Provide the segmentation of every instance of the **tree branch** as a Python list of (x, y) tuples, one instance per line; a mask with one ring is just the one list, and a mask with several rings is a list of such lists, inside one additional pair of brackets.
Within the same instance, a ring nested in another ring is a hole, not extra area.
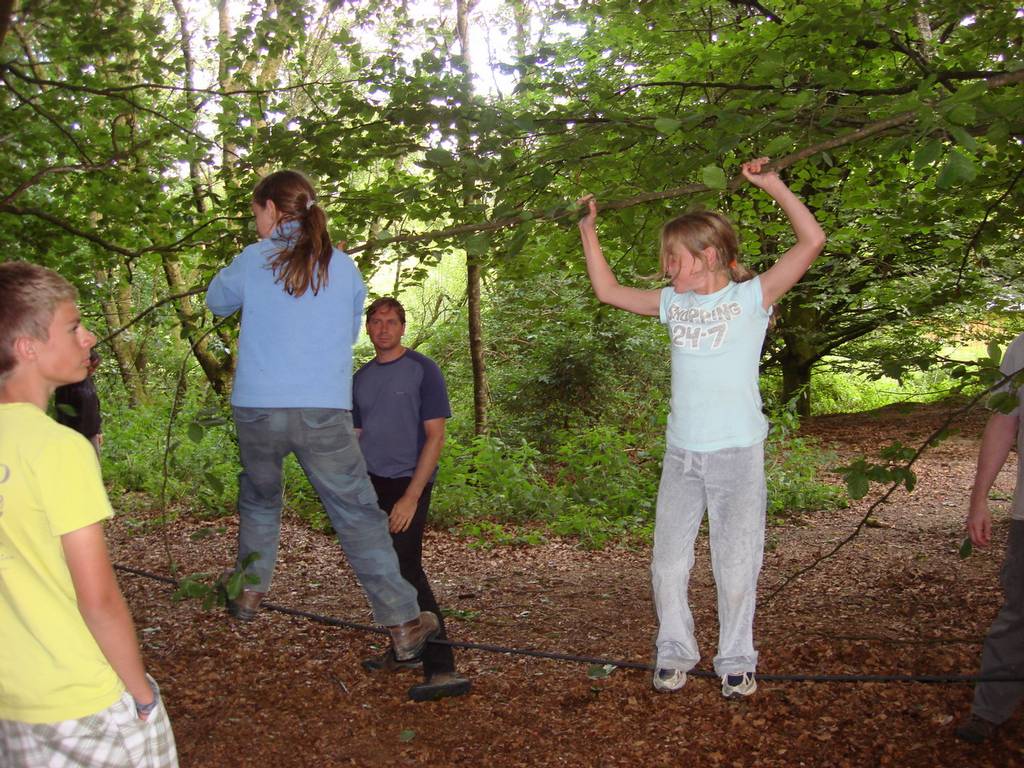
[[(24, 82), (38, 85), (42, 85), (105, 96), (124, 102), (132, 109), (152, 116), (172, 126), (179, 131), (200, 141), (203, 146), (211, 143), (207, 137), (198, 132), (178, 123), (163, 112), (137, 103), (123, 94), (129, 88), (94, 89), (81, 86), (75, 86), (65, 83), (38, 78), (28, 75), (8, 63), (0, 66), (0, 72), (8, 71)], [(4, 83), (13, 91), (12, 87), (6, 77), (2, 77)]]
[(101, 164), (83, 164), (67, 166), (54, 166), (42, 169), (28, 179), (17, 186), (12, 192), (0, 197), (0, 208), (4, 207), (22, 193), (36, 184), (43, 178), (50, 175), (58, 175), (72, 173), (83, 173), (106, 170), (117, 165), (119, 159), (114, 157)]
[[(136, 315), (121, 327), (111, 332), (96, 343), (100, 344), (106, 343), (122, 333), (161, 306), (168, 303), (184, 298), (206, 292), (207, 287), (205, 286), (189, 289), (188, 291), (164, 297)], [(205, 338), (205, 333), (200, 339)]]
[(784, 23), (783, 19), (763, 6), (755, 0), (729, 0), (730, 4), (735, 6), (744, 7), (754, 10), (772, 22), (780, 25)]
[[(577, 206), (566, 206), (556, 212), (546, 211), (525, 211), (521, 214), (485, 222), (462, 224), (429, 232), (372, 239), (361, 245), (350, 246), (346, 252), (353, 253), (397, 243), (411, 243), (446, 239), (481, 232), (494, 232), (528, 222), (548, 220), (556, 221), (575, 213)], [(849, 133), (806, 147), (772, 162), (767, 168), (778, 171), (817, 154), (862, 141), (872, 136), (915, 122), (921, 114), (916, 110), (911, 110), (869, 124)], [(655, 201), (676, 198), (713, 189), (702, 183), (692, 183), (660, 191), (644, 193), (630, 198), (598, 204), (598, 210), (619, 210)], [(989, 90), (1024, 82), (1024, 68), (992, 77), (986, 82)], [(737, 175), (726, 185), (729, 192), (738, 188), (744, 183), (742, 175)]]
[(22, 81), (35, 85), (100, 96), (124, 98), (122, 94), (140, 90), (155, 91), (164, 91), (189, 94), (199, 94), (223, 98), (246, 95), (266, 95), (301, 90), (314, 86), (330, 87), (334, 86), (363, 85), (371, 82), (365, 78), (353, 78), (341, 80), (314, 80), (298, 83), (267, 88), (201, 88), (154, 82), (145, 82), (122, 86), (114, 86), (99, 88), (74, 84), (26, 74), (10, 63), (0, 64), (0, 70), (7, 69), (17, 76)]
[[(841, 549), (858, 536), (874, 513), (904, 483), (901, 478), (892, 482), (884, 494), (871, 504), (851, 533), (839, 541), (829, 552), (816, 558), (809, 564), (787, 577), (767, 595), (763, 601), (764, 605), (770, 602), (796, 580), (817, 567), (820, 563), (832, 557)], [(996, 382), (975, 397), (964, 406), (950, 414), (937, 429), (933, 431), (917, 449), (914, 454), (902, 468), (907, 473), (929, 446), (933, 445), (956, 419), (972, 410), (982, 398), (1023, 372), (1023, 367)]]
[[(666, 80), (664, 81), (645, 81), (628, 85), (620, 89), (617, 93), (622, 94), (641, 88), (650, 87), (664, 87), (714, 89), (730, 91), (749, 91), (753, 92), (776, 91), (787, 94), (793, 94), (803, 92), (825, 92), (841, 95), (873, 96), (880, 95), (903, 95), (916, 91), (921, 81), (883, 88), (840, 88), (835, 86), (812, 83), (798, 86), (794, 85), (781, 88), (774, 84), (740, 83), (717, 81), (688, 81)], [(943, 83), (967, 80), (990, 79), (1001, 75), (1010, 74), (1004, 71), (970, 70), (953, 70), (949, 71), (929, 73), (939, 82)]]
[(960, 285), (970, 255), (974, 251), (991, 214), (997, 209), (1010, 194), (1024, 173), (1024, 166), (1016, 173), (1005, 191), (985, 209), (985, 213), (965, 247), (964, 255), (958, 273), (956, 284)]
[(149, 246), (133, 250), (124, 246), (108, 241), (93, 233), (81, 229), (75, 225), (48, 212), (37, 208), (21, 207), (9, 204), (0, 204), (0, 213), (6, 213), (19, 216), (35, 216), (71, 234), (89, 241), (108, 251), (122, 255), (130, 261), (148, 253), (162, 253), (176, 250), (198, 232), (217, 221), (232, 220), (236, 217), (226, 216), (214, 217), (204, 222), (188, 233), (174, 242), (162, 245)]

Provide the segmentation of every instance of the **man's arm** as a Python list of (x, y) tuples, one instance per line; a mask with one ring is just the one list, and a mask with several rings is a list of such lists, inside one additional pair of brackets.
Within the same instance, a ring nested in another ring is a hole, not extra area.
[(414, 516), (418, 502), (438, 463), (445, 439), (446, 418), (436, 418), (423, 421), (426, 439), (418, 457), (414, 473), (404, 494), (394, 505), (389, 515), (389, 530), (394, 533), (405, 531), (409, 526)]
[(132, 618), (119, 588), (109, 558), (101, 523), (97, 522), (61, 536), (61, 542), (76, 594), (78, 608), (86, 625), (106, 659), (139, 705), (149, 704), (155, 699), (146, 676)]
[(988, 420), (982, 438), (966, 524), (967, 530), (972, 542), (978, 546), (985, 547), (991, 542), (991, 514), (988, 504), (988, 495), (1016, 439), (1019, 417), (1017, 413), (1012, 414), (994, 413)]

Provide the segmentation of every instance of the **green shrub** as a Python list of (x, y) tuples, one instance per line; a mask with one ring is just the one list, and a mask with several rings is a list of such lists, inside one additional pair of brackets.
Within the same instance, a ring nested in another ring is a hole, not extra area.
[(213, 517), (228, 514), (233, 507), (237, 491), (238, 464), (236, 447), (227, 414), (217, 405), (211, 406), (194, 396), (188, 396), (168, 432), (172, 407), (168, 399), (157, 399), (150, 403), (132, 407), (112, 397), (102, 398), (104, 443), (102, 453), (103, 476), (115, 492), (142, 492), (152, 497), (157, 505), (162, 499), (166, 506), (184, 506), (193, 512)]
[(774, 411), (770, 417), (771, 428), (765, 444), (765, 464), (768, 499), (767, 515), (769, 522), (778, 522), (796, 512), (835, 509), (847, 506), (847, 494), (842, 486), (826, 482), (820, 477), (836, 460), (835, 454), (822, 448), (817, 439), (796, 435), (800, 422), (793, 411), (785, 408)]
[(442, 525), (454, 525), (466, 520), (485, 519), (515, 522), (542, 520), (548, 517), (555, 505), (550, 489), (538, 469), (541, 454), (524, 442), (512, 447), (492, 436), (479, 436), (464, 442), (451, 435), (447, 440), (441, 457), (437, 485), (431, 507), (432, 520)]

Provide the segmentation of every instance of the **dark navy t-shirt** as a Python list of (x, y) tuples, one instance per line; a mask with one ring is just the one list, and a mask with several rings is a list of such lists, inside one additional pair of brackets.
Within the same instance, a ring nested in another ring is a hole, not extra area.
[(426, 437), (422, 422), (437, 418), (449, 418), (451, 414), (444, 378), (438, 366), (429, 358), (408, 348), (401, 358), (382, 364), (373, 359), (358, 370), (353, 378), (353, 426), (362, 429), (360, 444), (369, 473), (388, 478), (412, 477)]

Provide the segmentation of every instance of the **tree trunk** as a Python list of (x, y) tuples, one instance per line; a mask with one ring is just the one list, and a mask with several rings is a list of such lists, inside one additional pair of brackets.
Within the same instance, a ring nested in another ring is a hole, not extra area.
[[(136, 407), (147, 399), (144, 381), (143, 370), (145, 363), (140, 344), (134, 341), (129, 334), (134, 334), (136, 329), (130, 329), (111, 338), (108, 343), (114, 355), (117, 366), (131, 406)], [(130, 285), (122, 281), (115, 269), (102, 269), (95, 272), (97, 281), (100, 286), (99, 299), (109, 332), (125, 326), (132, 317), (132, 301)]]
[(781, 401), (786, 404), (795, 399), (795, 410), (799, 417), (804, 418), (810, 416), (811, 402), (810, 387), (812, 368), (821, 355), (821, 350), (815, 340), (815, 335), (822, 318), (816, 308), (796, 304), (797, 296), (790, 296), (787, 306), (775, 308), (780, 316), (778, 320), (785, 330), (782, 334), (782, 345), (777, 357), (782, 371), (782, 382)]
[(810, 416), (811, 410), (810, 386), (812, 365), (808, 363), (803, 363), (788, 357), (784, 357), (780, 359), (782, 371), (782, 400), (787, 403), (795, 397), (795, 412), (802, 419)]
[[(233, 359), (229, 356), (226, 362), (222, 363), (212, 352), (209, 347), (207, 336), (200, 331), (200, 317), (193, 308), (191, 296), (184, 296), (174, 302), (176, 313), (185, 337), (189, 341), (192, 352), (198, 361), (211, 385), (218, 395), (224, 396), (228, 394), (232, 378)], [(181, 262), (172, 254), (165, 254), (162, 260), (163, 270), (172, 295), (186, 292), (189, 288), (182, 274)]]
[[(486, 434), (488, 427), (488, 393), (481, 307), (481, 268), (477, 256), (467, 252), (467, 298), (469, 339), (473, 378), (474, 400), (474, 428), (477, 435)], [(469, 15), (475, 5), (475, 0), (456, 0), (457, 28), (463, 65), (463, 107), (468, 108), (472, 95), (472, 75), (469, 42)], [(471, 141), (467, 131), (459, 136), (460, 155), (472, 152)], [(472, 202), (474, 195), (472, 179), (464, 181), (463, 198), (467, 205)]]
[[(189, 296), (184, 296), (175, 302), (176, 313), (191, 349), (217, 395), (228, 395), (233, 374), (234, 360), (229, 353), (224, 361), (219, 360), (211, 351), (206, 334), (200, 332), (201, 314), (197, 313)], [(191, 48), (191, 36), (186, 10), (178, 0), (172, 1), (179, 20), (181, 45), (185, 67), (185, 80), (188, 90), (185, 95), (186, 103), (196, 117), (192, 127), (197, 128), (199, 123), (200, 100), (191, 94), (194, 87), (194, 61)], [(186, 292), (189, 287), (177, 254), (165, 253), (162, 259), (164, 274), (173, 295)], [(196, 158), (189, 158), (189, 169), (193, 201), (197, 213), (201, 218), (207, 211), (206, 199), (201, 182), (200, 163)]]
[(0, 44), (2, 44), (8, 30), (13, 12), (14, 0), (0, 0)]

